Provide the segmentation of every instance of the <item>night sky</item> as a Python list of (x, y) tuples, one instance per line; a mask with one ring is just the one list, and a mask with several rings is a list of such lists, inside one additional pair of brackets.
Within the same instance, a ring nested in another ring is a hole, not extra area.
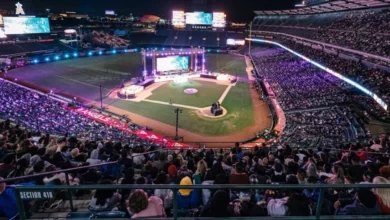
[[(78, 13), (86, 13), (92, 15), (103, 15), (105, 9), (114, 10), (119, 14), (123, 14), (127, 15), (132, 12), (135, 15), (152, 14), (164, 17), (169, 18), (173, 9), (181, 9), (187, 11), (192, 11), (192, 0), (20, 0), (21, 2), (28, 1), (32, 2), (35, 11), (42, 11), (49, 7), (53, 13), (64, 11), (75, 11)], [(253, 10), (287, 9), (292, 8), (297, 1), (298, 0), (213, 0), (212, 10), (226, 12), (229, 21), (249, 21), (253, 16)], [(16, 7), (14, 5), (18, 0), (0, 0), (0, 9), (5, 9), (12, 10)]]

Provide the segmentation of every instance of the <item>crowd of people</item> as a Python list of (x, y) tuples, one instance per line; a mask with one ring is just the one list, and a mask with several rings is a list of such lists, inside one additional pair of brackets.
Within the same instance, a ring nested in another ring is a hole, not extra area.
[[(42, 95), (38, 93), (8, 82), (0, 80), (0, 118), (7, 119), (25, 127), (32, 129), (36, 132), (46, 133), (54, 135), (63, 135), (74, 136), (82, 139), (99, 140), (106, 140), (121, 141), (136, 144), (140, 142), (144, 144), (150, 144), (134, 135), (127, 133), (108, 125), (101, 123), (77, 113), (64, 108), (65, 104), (56, 100), (51, 98), (50, 95)], [(132, 123), (128, 123), (129, 128), (135, 130), (141, 127)]]
[[(72, 138), (60, 137), (56, 139), (49, 135), (37, 136), (17, 126), (13, 126), (9, 121), (0, 122), (2, 164), (0, 164), (0, 181), (7, 178), (37, 174), (77, 166), (103, 164), (101, 167), (80, 169), (69, 173), (70, 185), (102, 184), (111, 185), (112, 190), (103, 190), (77, 191), (74, 196), (90, 196), (88, 208), (92, 213), (122, 211), (130, 218), (163, 217), (171, 216), (173, 207), (175, 192), (179, 216), (222, 217), (275, 216), (307, 216), (315, 214), (320, 191), (308, 188), (269, 190), (265, 188), (255, 189), (257, 184), (290, 184), (294, 185), (305, 184), (373, 184), (371, 189), (343, 189), (333, 188), (325, 191), (323, 205), (320, 211), (322, 215), (371, 215), (390, 214), (390, 189), (377, 189), (374, 184), (389, 184), (390, 173), (389, 158), (382, 153), (389, 150), (389, 137), (384, 136), (367, 144), (353, 144), (339, 145), (329, 148), (296, 148), (286, 144), (273, 147), (264, 145), (256, 147), (250, 151), (244, 151), (237, 145), (229, 150), (195, 149), (172, 151), (163, 150), (150, 152), (143, 147), (130, 147), (119, 142), (79, 140)], [(11, 184), (28, 185), (66, 185), (65, 173), (60, 173), (0, 184), (0, 214), (10, 219), (18, 215), (15, 194)], [(180, 189), (176, 192), (166, 189), (147, 190), (144, 185), (175, 184), (180, 186), (197, 185), (206, 185), (252, 184), (255, 188), (242, 190)], [(47, 211), (59, 209), (68, 196), (59, 190), (52, 199), (42, 203), (40, 208)], [(115, 184), (137, 184), (139, 189), (115, 189)], [(119, 161), (114, 164), (104, 164), (112, 161)], [(328, 134), (337, 138), (336, 132)], [(38, 144), (32, 144), (36, 138)], [(18, 146), (24, 146), (17, 150)]]
[[(284, 44), (294, 50), (312, 59), (321, 64), (326, 66), (335, 71), (340, 73), (345, 76), (352, 79), (377, 94), (388, 104), (390, 100), (390, 78), (387, 72), (378, 68), (371, 68), (367, 66), (360, 61), (349, 60), (340, 58), (335, 55), (318, 50), (298, 44), (292, 41), (284, 41)], [(380, 107), (376, 102), (372, 104), (368, 101), (369, 97), (364, 98), (366, 97), (359, 95), (349, 96), (350, 99), (360, 100), (363, 99), (371, 105), (366, 105), (368, 111), (384, 119), (388, 118), (387, 112)]]
[(337, 12), (324, 14), (304, 15), (280, 16), (259, 17), (254, 19), (255, 30), (272, 31), (296, 35), (327, 43), (333, 44), (374, 54), (385, 57), (390, 57), (390, 42), (389, 38), (390, 22), (390, 9), (368, 9), (366, 10), (358, 10), (343, 12)]
[(284, 143), (288, 143), (292, 146), (310, 147), (311, 146), (325, 146), (365, 139), (368, 133), (364, 126), (364, 121), (349, 108), (345, 106), (349, 99), (351, 87), (329, 73), (320, 70), (308, 62), (304, 61), (289, 53), (280, 49), (265, 48), (261, 51), (259, 46), (252, 55), (253, 60), (257, 68), (257, 80), (263, 83), (268, 84), (270, 88), (269, 95), (275, 95), (286, 116), (286, 126), (280, 139)]

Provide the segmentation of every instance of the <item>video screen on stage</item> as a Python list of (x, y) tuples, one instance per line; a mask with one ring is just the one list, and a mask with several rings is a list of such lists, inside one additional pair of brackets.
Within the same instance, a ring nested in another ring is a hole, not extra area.
[(11, 34), (29, 34), (46, 33), (50, 33), (50, 27), (48, 18), (28, 17), (3, 17), (5, 33), (6, 34), (10, 35)]
[(191, 13), (186, 13), (186, 24), (195, 25), (212, 25), (213, 23), (213, 17), (211, 13), (197, 12), (193, 12)]
[(184, 70), (188, 69), (189, 65), (188, 57), (186, 56), (170, 56), (172, 57), (167, 57), (157, 58), (157, 71), (162, 72), (170, 71), (175, 70)]

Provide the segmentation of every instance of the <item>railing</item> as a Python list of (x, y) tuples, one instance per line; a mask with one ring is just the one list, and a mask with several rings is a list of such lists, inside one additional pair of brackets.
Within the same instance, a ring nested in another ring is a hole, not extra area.
[[(178, 219), (177, 194), (179, 189), (208, 189), (219, 190), (223, 189), (244, 190), (257, 190), (271, 189), (275, 190), (296, 189), (315, 189), (319, 190), (319, 197), (316, 206), (316, 212), (314, 216), (287, 216), (277, 217), (277, 219), (334, 219), (390, 219), (390, 215), (362, 216), (321, 216), (321, 210), (324, 199), (325, 190), (332, 189), (360, 189), (383, 188), (390, 188), (390, 184), (382, 184), (378, 185), (368, 184), (340, 185), (323, 185), (317, 184), (305, 185), (301, 184), (295, 185), (289, 185), (284, 185), (99, 185), (77, 186), (38, 186), (30, 187), (16, 186), (15, 191), (20, 219), (26, 219), (25, 209), (22, 197), (27, 200), (26, 195), (33, 193), (38, 193), (41, 195), (47, 195), (45, 199), (51, 199), (50, 196), (54, 190), (67, 190), (70, 195), (72, 191), (79, 190), (85, 190), (98, 189), (98, 190), (143, 189), (151, 190), (158, 189), (169, 189), (173, 191), (173, 218), (162, 218), (165, 219), (171, 219), (175, 220)], [(230, 219), (246, 219), (245, 218), (234, 218), (227, 218)], [(203, 218), (206, 219), (217, 219), (215, 218)], [(256, 219), (261, 219), (261, 217), (256, 217)], [(264, 219), (268, 219), (270, 217), (264, 217)]]
[(373, 54), (364, 52), (362, 51), (352, 49), (343, 47), (328, 43), (321, 42), (298, 36), (284, 33), (280, 32), (265, 31), (261, 31), (253, 30), (252, 32), (253, 34), (260, 33), (265, 33), (279, 35), (285, 36), (287, 37), (299, 39), (304, 41), (316, 44), (333, 48), (341, 50), (347, 52), (360, 55), (360, 56), (372, 58), (378, 60), (384, 61), (386, 62), (390, 62), (390, 58), (388, 58)]
[[(70, 182), (68, 174), (76, 171), (88, 169), (92, 168), (96, 168), (106, 166), (114, 165), (118, 164), (119, 161), (115, 161), (113, 162), (104, 162), (100, 164), (85, 166), (78, 167), (60, 170), (48, 172), (37, 174), (19, 177), (4, 179), (5, 180), (0, 180), (0, 184), (3, 183), (9, 183), (18, 182), (23, 180), (34, 179), (41, 177), (42, 178), (51, 175), (59, 174), (60, 173), (64, 173), (65, 175), (66, 185), (70, 187)], [(166, 149), (161, 149), (153, 151), (137, 154), (139, 155), (131, 156), (132, 161), (133, 160), (135, 156), (136, 157), (154, 153), (162, 151), (166, 151)], [(68, 191), (69, 201), (70, 207), (72, 211), (74, 210), (73, 203), (73, 201), (71, 191)], [(118, 178), (120, 171), (118, 168), (116, 175)]]

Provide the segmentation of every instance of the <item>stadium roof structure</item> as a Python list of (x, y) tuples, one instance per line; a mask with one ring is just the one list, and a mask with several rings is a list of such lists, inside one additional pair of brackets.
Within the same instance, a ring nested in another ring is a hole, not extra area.
[(383, 7), (390, 6), (390, 0), (337, 0), (324, 3), (298, 8), (287, 10), (281, 10), (259, 11), (254, 11), (255, 14), (260, 15), (301, 15), (310, 14), (325, 13), (342, 11), (351, 10), (361, 9), (375, 7)]

